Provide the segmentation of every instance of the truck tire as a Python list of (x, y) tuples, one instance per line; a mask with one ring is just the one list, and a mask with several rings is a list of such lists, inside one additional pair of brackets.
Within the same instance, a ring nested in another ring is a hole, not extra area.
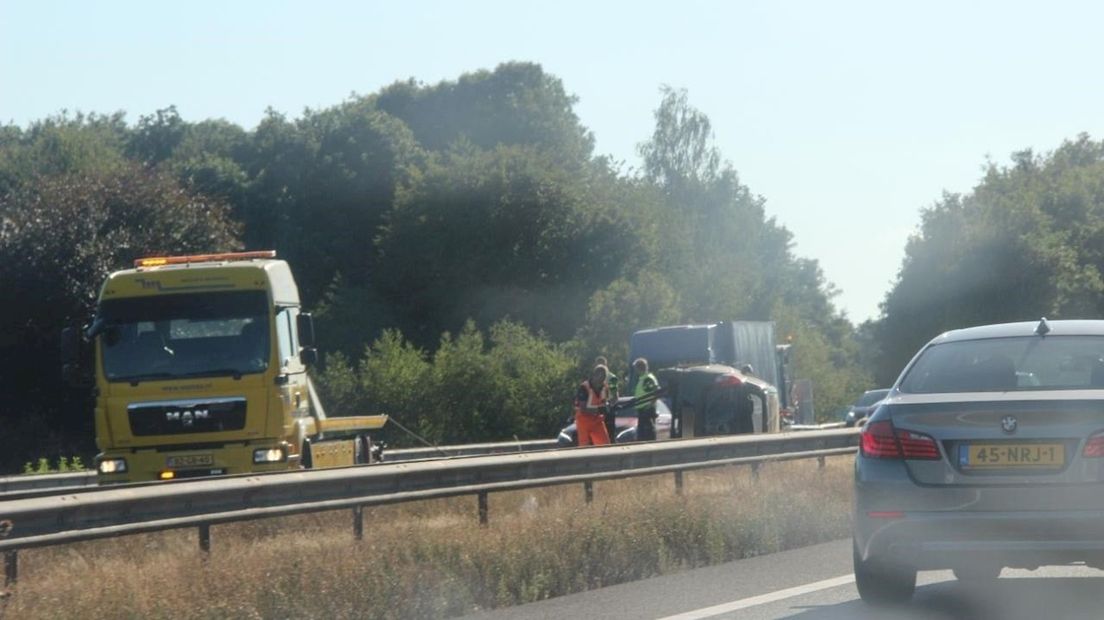
[(364, 464), (368, 464), (372, 462), (372, 448), (371, 439), (366, 435), (356, 435), (354, 449), (354, 464), (359, 465)]
[(300, 458), (300, 465), (301, 469), (313, 469), (313, 462), (311, 444), (309, 440), (304, 440), (301, 447)]

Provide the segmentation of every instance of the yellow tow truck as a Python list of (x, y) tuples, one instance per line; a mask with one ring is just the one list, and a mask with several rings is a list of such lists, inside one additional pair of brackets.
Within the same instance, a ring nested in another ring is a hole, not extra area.
[(301, 310), (297, 287), (288, 264), (272, 251), (144, 258), (135, 261), (134, 268), (111, 273), (102, 287), (94, 319), (85, 333), (69, 328), (62, 336), (63, 363), (68, 377), (78, 376), (81, 342), (90, 342), (94, 345), (95, 427), (99, 453), (94, 461), (100, 483), (164, 480), (253, 472), (339, 466), (373, 462), (377, 454), (368, 433), (384, 426), (387, 415), (327, 418), (306, 371), (317, 360), (311, 316)]

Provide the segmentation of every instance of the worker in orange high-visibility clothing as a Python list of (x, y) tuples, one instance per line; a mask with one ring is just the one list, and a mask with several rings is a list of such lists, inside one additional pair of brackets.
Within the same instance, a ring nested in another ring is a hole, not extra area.
[(592, 371), (590, 377), (580, 385), (575, 398), (575, 421), (579, 446), (596, 445), (605, 445), (610, 443), (610, 438), (604, 422), (604, 415), (613, 415), (607, 412), (607, 406), (609, 399), (609, 392), (606, 382), (609, 372), (605, 365), (596, 365)]

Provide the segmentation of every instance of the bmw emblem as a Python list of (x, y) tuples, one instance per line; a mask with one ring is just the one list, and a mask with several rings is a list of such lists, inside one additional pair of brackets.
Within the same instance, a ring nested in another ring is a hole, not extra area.
[(1004, 432), (1009, 434), (1014, 433), (1017, 429), (1018, 423), (1017, 418), (1011, 415), (1006, 415), (1001, 420), (1001, 427)]

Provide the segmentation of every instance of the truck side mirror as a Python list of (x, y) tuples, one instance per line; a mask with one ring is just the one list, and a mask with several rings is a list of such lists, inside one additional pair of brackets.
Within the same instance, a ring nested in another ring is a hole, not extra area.
[(299, 340), (300, 345), (305, 348), (314, 347), (316, 343), (313, 319), (311, 313), (300, 313), (297, 317), (297, 324)]
[(300, 351), (299, 357), (302, 364), (309, 367), (315, 365), (318, 361), (318, 353), (316, 348), (310, 347), (303, 347)]

